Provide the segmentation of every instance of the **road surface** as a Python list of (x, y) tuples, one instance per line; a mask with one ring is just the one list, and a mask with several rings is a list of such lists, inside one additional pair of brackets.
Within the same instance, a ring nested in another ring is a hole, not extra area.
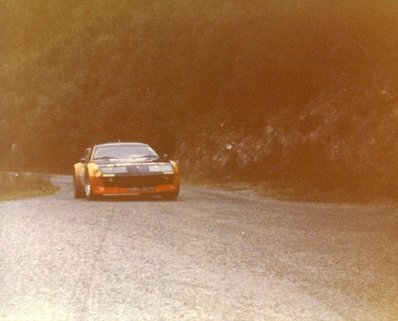
[(185, 186), (179, 199), (174, 202), (155, 200), (115, 200), (97, 201), (75, 200), (72, 196), (71, 178), (58, 175), (52, 179), (62, 189), (56, 195), (15, 201), (0, 202), (0, 321), (30, 321), (185, 320), (283, 321), (288, 320), (358, 320), (363, 321), (398, 320), (398, 209), (391, 205), (371, 205), (327, 204), (290, 202), (258, 197), (249, 193), (230, 192), (199, 187)]

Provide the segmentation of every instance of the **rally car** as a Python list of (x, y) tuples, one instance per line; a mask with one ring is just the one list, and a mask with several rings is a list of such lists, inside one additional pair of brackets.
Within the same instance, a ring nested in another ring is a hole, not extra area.
[(98, 144), (91, 148), (87, 148), (79, 163), (74, 164), (74, 173), (73, 177), (74, 187), (74, 197), (79, 198), (95, 199), (104, 196), (160, 195), (167, 199), (172, 200), (178, 198), (180, 187), (180, 177), (178, 164), (174, 161), (170, 160), (165, 156), (161, 158), (149, 145), (142, 143), (107, 143), (105, 144)]

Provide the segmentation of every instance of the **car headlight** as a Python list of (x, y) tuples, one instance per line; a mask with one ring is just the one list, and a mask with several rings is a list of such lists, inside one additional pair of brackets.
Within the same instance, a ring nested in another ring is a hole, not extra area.
[(102, 167), (101, 170), (103, 174), (110, 174), (114, 173), (113, 170), (113, 168), (107, 167)]
[(103, 174), (113, 174), (128, 173), (128, 171), (127, 167), (123, 166), (114, 166), (110, 167), (101, 167), (101, 172), (102, 170)]
[(96, 177), (98, 177), (102, 176), (102, 172), (100, 167), (96, 166), (95, 165), (92, 169), (92, 175)]
[(150, 165), (149, 167), (149, 171), (152, 172), (162, 172), (173, 173), (173, 166), (170, 164), (162, 164), (160, 165)]
[(128, 173), (128, 171), (127, 167), (123, 166), (117, 166), (112, 168), (114, 174), (115, 173)]

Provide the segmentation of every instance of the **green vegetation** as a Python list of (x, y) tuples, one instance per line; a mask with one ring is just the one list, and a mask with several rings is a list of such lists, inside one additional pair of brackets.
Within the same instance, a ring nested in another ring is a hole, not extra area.
[(17, 199), (27, 197), (42, 196), (51, 194), (55, 193), (58, 189), (45, 177), (40, 175), (33, 175), (9, 173), (0, 173), (0, 201)]
[(20, 164), (22, 168), (70, 172), (72, 162), (79, 159), (84, 148), (92, 143), (119, 140), (146, 141), (163, 153), (179, 156), (185, 176), (242, 179), (256, 182), (270, 180), (282, 181), (294, 185), (300, 182), (328, 189), (363, 188), (382, 193), (398, 189), (398, 36), (398, 5), (395, 1), (243, 0), (155, 0), (21, 1), (0, 0), (0, 155), (7, 155), (0, 160), (2, 168), (12, 168), (14, 164), (10, 146), (14, 141), (18, 145)]

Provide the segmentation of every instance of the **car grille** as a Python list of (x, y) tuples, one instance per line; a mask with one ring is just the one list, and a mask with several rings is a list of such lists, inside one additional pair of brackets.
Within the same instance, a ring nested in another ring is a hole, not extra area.
[(122, 176), (108, 177), (103, 179), (105, 187), (120, 187), (124, 188), (139, 187), (151, 187), (159, 185), (170, 184), (172, 180), (172, 176), (162, 175), (154, 175), (150, 176)]

